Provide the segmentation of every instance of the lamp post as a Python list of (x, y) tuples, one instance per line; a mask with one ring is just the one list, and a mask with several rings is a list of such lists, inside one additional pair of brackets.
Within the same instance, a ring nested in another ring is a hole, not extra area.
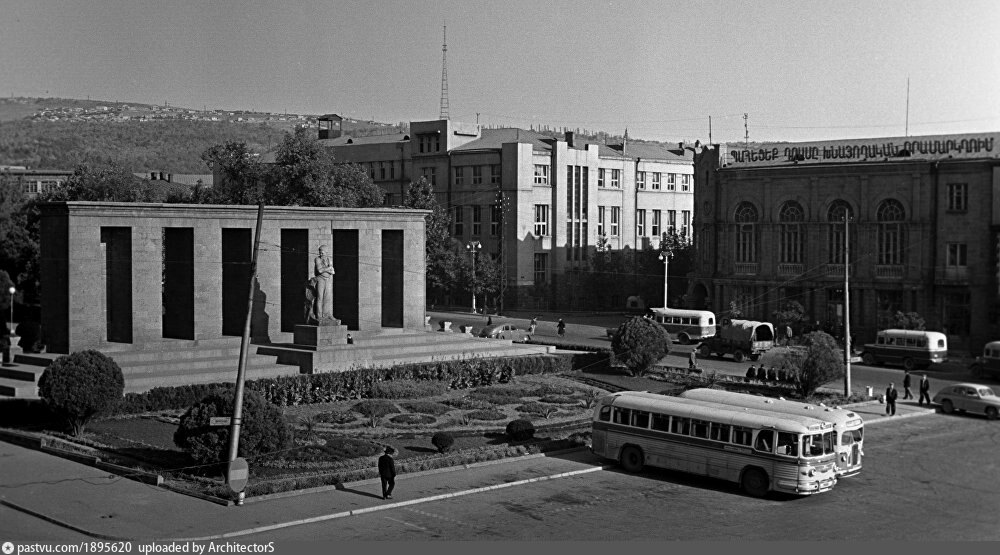
[(480, 241), (470, 241), (466, 246), (467, 250), (470, 252), (472, 261), (472, 311), (475, 315), (476, 311), (476, 294), (475, 290), (476, 280), (476, 274), (475, 270), (476, 262), (476, 252), (482, 248)]
[(664, 272), (664, 282), (663, 286), (664, 294), (664, 308), (668, 308), (668, 279), (669, 257), (666, 251), (660, 251), (659, 259), (664, 262), (665, 269)]
[(16, 292), (16, 288), (14, 286), (10, 286), (8, 290), (10, 297), (10, 335), (14, 335), (14, 324), (13, 320), (14, 302), (14, 296)]

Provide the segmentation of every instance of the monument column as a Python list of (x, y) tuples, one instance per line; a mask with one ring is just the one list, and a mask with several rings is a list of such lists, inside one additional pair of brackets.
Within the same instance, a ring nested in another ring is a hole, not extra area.
[(359, 288), (358, 292), (359, 302), (359, 329), (377, 331), (381, 329), (382, 281), (382, 262), (381, 258), (382, 246), (381, 226), (380, 222), (365, 221), (359, 222), (358, 255), (359, 259), (358, 270)]
[(194, 229), (194, 251), (193, 262), (194, 266), (195, 328), (194, 336), (196, 340), (221, 337), (222, 323), (222, 273), (221, 224), (219, 219), (197, 220)]
[[(277, 221), (269, 221), (265, 219), (261, 232), (260, 248), (257, 265), (257, 280), (260, 292), (255, 298), (255, 303), (264, 303), (260, 308), (267, 317), (267, 337), (273, 342), (277, 340), (281, 334), (281, 287), (281, 231)], [(263, 335), (255, 330), (255, 336)], [(300, 289), (301, 284), (293, 284)], [(259, 311), (255, 306), (255, 314)]]
[(161, 341), (163, 337), (163, 306), (162, 302), (163, 256), (163, 230), (159, 219), (136, 219), (132, 232), (132, 298), (133, 302), (132, 333), (132, 344), (138, 344)]

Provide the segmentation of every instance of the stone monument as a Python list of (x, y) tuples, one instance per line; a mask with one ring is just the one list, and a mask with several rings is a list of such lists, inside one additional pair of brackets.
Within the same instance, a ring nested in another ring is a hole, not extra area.
[(329, 256), (325, 254), (325, 246), (319, 246), (319, 255), (314, 258), (314, 275), (304, 285), (304, 316), (305, 324), (296, 325), (294, 329), (294, 344), (310, 347), (321, 347), (342, 344), (347, 340), (347, 327), (342, 325), (340, 320), (333, 317), (333, 277), (335, 271)]

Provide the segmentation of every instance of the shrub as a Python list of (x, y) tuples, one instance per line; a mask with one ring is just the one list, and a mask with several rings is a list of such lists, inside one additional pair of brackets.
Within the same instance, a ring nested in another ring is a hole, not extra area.
[(437, 448), (439, 453), (446, 453), (453, 445), (455, 443), (455, 439), (452, 434), (442, 431), (434, 434), (431, 439), (431, 443)]
[(549, 384), (541, 384), (531, 390), (526, 396), (541, 397), (549, 395), (570, 395), (574, 393), (573, 389), (569, 387)]
[(391, 418), (390, 421), (397, 424), (416, 425), (416, 424), (425, 425), (431, 424), (435, 422), (437, 418), (424, 414), (401, 414)]
[(316, 415), (316, 420), (323, 423), (340, 424), (347, 424), (355, 421), (357, 418), (356, 414), (350, 411), (326, 411), (328, 412), (323, 412)]
[(522, 413), (536, 415), (548, 418), (558, 410), (554, 407), (550, 405), (546, 405), (539, 402), (532, 401), (519, 406), (515, 410)]
[(513, 441), (525, 441), (533, 438), (535, 432), (535, 428), (532, 422), (526, 419), (515, 419), (508, 423), (506, 427), (506, 433)]
[(267, 464), (271, 467), (293, 467), (297, 464), (308, 463), (327, 463), (371, 456), (383, 451), (384, 447), (369, 441), (361, 439), (325, 436), (325, 444), (305, 446), (285, 452), (280, 461)]
[(802, 339), (803, 349), (795, 349), (789, 350), (782, 354), (779, 360), (781, 367), (791, 369), (797, 378), (794, 384), (799, 394), (803, 397), (809, 397), (822, 385), (843, 377), (844, 371), (843, 353), (834, 338), (824, 332), (818, 331), (804, 335)]
[(459, 409), (467, 410), (480, 409), (488, 409), (493, 406), (490, 402), (482, 400), (474, 399), (467, 397), (460, 397), (462, 398), (447, 399), (441, 402), (442, 404)]
[(522, 400), (516, 393), (509, 391), (490, 389), (481, 391), (479, 390), (470, 393), (469, 398), (487, 402), (493, 405), (504, 405), (517, 403)]
[(385, 381), (375, 384), (372, 389), (371, 398), (394, 399), (409, 399), (425, 397), (432, 397), (444, 394), (447, 390), (447, 384), (439, 381), (423, 381), (419, 382), (411, 380), (403, 380), (399, 381)]
[(411, 412), (436, 416), (442, 415), (452, 410), (452, 407), (441, 403), (429, 401), (410, 401), (412, 402), (403, 403), (402, 407)]
[(612, 340), (612, 348), (616, 360), (625, 365), (631, 375), (643, 375), (662, 358), (669, 353), (670, 340), (665, 330), (660, 325), (649, 319), (638, 317), (634, 317), (621, 325)]
[(579, 400), (575, 398), (565, 395), (546, 395), (538, 400), (543, 403), (558, 404), (578, 404)]
[(589, 409), (594, 407), (597, 403), (605, 394), (605, 393), (595, 389), (596, 390), (589, 390), (583, 393), (582, 398), (582, 402), (584, 407)]
[(480, 410), (475, 410), (468, 413), (466, 415), (469, 419), (474, 420), (490, 421), (501, 420), (506, 417), (505, 413), (501, 411), (493, 409), (484, 409)]
[[(210, 426), (210, 418), (218, 416), (232, 416), (234, 409), (234, 394), (230, 392), (216, 392), (207, 396), (185, 412), (174, 435), (174, 443), (201, 464), (210, 464), (225, 461), (228, 455), (230, 426)], [(238, 455), (249, 459), (285, 449), (291, 444), (292, 435), (278, 407), (266, 401), (262, 396), (250, 391), (244, 393)]]
[(50, 409), (66, 421), (73, 436), (79, 436), (89, 421), (97, 415), (108, 413), (120, 402), (124, 388), (124, 378), (120, 367), (110, 358), (96, 350), (86, 350), (57, 358), (47, 367), (38, 382), (38, 394), (48, 405)]
[(379, 421), (382, 417), (401, 412), (392, 402), (382, 399), (368, 399), (356, 403), (352, 408), (352, 410), (359, 413), (368, 418), (372, 427), (377, 427)]

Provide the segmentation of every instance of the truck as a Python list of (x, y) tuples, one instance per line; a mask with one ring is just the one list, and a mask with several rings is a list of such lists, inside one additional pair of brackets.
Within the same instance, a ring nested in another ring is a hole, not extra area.
[(736, 362), (742, 362), (747, 358), (756, 361), (767, 351), (774, 347), (774, 330), (771, 323), (758, 321), (733, 319), (723, 321), (722, 325), (717, 327), (715, 336), (704, 339), (698, 347), (698, 352), (701, 357), (720, 356), (732, 355)]

